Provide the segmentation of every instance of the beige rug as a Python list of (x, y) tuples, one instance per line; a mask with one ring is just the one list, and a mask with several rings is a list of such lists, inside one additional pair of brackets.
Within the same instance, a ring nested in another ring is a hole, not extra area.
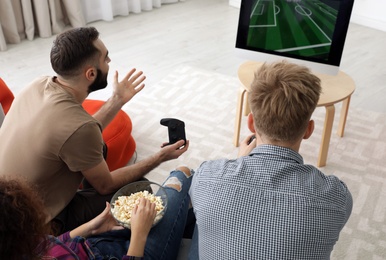
[[(238, 82), (237, 78), (206, 71), (190, 67), (181, 67), (165, 77), (162, 81), (153, 86), (148, 86), (123, 108), (131, 116), (134, 126), (133, 135), (137, 142), (138, 161), (158, 151), (161, 143), (168, 140), (166, 127), (160, 125), (160, 119), (166, 117), (174, 117), (184, 121), (186, 125), (186, 135), (190, 142), (189, 151), (178, 159), (163, 164), (146, 177), (157, 182), (162, 182), (171, 170), (181, 164), (195, 169), (202, 161), (220, 158), (234, 158), (237, 154), (237, 150), (232, 143), (234, 128)], [(386, 259), (386, 115), (350, 108), (344, 137), (340, 138), (335, 134), (338, 123), (340, 107), (337, 106), (333, 131), (327, 163), (321, 170), (329, 175), (333, 174), (339, 177), (348, 185), (354, 200), (353, 212), (336, 245), (332, 255), (332, 259), (346, 259), (350, 260), (359, 259)], [(303, 142), (301, 152), (307, 164), (316, 164), (324, 118), (324, 108), (317, 108), (314, 114), (316, 125), (315, 133), (310, 139)], [(247, 133), (245, 117), (242, 124), (242, 139)]]

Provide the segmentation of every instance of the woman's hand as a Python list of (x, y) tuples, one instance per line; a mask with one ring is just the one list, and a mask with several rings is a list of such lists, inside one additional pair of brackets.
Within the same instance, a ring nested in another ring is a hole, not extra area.
[(114, 230), (119, 230), (123, 229), (123, 227), (119, 225), (112, 215), (111, 212), (111, 208), (110, 204), (106, 201), (106, 207), (103, 212), (96, 217), (90, 221), (88, 223), (89, 227), (91, 231), (91, 235), (95, 235), (109, 231)]
[(88, 237), (88, 236), (100, 234), (108, 231), (115, 230), (119, 230), (123, 229), (123, 227), (119, 225), (112, 215), (110, 209), (110, 205), (107, 201), (106, 203), (106, 207), (103, 212), (93, 219), (86, 223), (71, 231), (70, 233), (70, 237), (73, 238), (76, 236)]
[(131, 256), (142, 257), (144, 254), (144, 250), (147, 238), (154, 221), (156, 214), (155, 203), (151, 203), (150, 201), (144, 198), (141, 198), (139, 204), (134, 207), (131, 214), (131, 234), (130, 245), (128, 250), (127, 255)]
[(137, 235), (146, 236), (147, 238), (148, 233), (149, 233), (156, 215), (155, 203), (152, 203), (148, 200), (144, 198), (141, 198), (139, 204), (134, 207), (132, 211), (131, 218), (131, 232)]
[(106, 203), (106, 207), (103, 212), (93, 219), (92, 220), (88, 222), (92, 231), (92, 235), (96, 235), (102, 233), (113, 230), (119, 230), (123, 229), (123, 227), (119, 225), (112, 215), (111, 211), (111, 207), (109, 203), (107, 201)]

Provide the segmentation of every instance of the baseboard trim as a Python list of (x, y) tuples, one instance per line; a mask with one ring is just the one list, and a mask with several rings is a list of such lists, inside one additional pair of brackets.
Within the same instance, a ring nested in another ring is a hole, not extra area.
[(240, 0), (229, 0), (229, 5), (237, 8), (240, 8), (241, 2)]
[(352, 14), (351, 18), (351, 22), (361, 25), (373, 28), (378, 30), (385, 31), (386, 31), (386, 22), (377, 20), (367, 17), (359, 15)]

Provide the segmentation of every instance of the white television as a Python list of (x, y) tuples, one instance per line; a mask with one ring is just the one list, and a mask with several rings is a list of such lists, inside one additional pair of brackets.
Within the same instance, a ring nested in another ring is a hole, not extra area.
[(245, 59), (263, 62), (268, 61), (268, 62), (286, 59), (292, 62), (307, 66), (314, 72), (334, 75), (338, 73), (353, 6), (355, 0), (241, 0), (239, 19), (236, 41), (236, 51), (237, 55)]

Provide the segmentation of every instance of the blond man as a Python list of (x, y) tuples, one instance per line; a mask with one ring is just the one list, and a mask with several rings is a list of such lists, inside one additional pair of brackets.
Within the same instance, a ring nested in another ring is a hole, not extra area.
[[(240, 143), (239, 159), (231, 160), (225, 159), (205, 162), (199, 167), (194, 175), (190, 193), (197, 222), (190, 259), (329, 259), (340, 232), (350, 216), (352, 208), (352, 197), (346, 185), (335, 176), (327, 176), (312, 165), (305, 165), (299, 151), (302, 140), (310, 137), (314, 129), (314, 121), (310, 118), (316, 106), (321, 92), (320, 79), (315, 76), (306, 67), (284, 62), (263, 65), (257, 71), (248, 96), (251, 112), (248, 117), (248, 127), (253, 134)], [(252, 142), (250, 137), (256, 137)]]

